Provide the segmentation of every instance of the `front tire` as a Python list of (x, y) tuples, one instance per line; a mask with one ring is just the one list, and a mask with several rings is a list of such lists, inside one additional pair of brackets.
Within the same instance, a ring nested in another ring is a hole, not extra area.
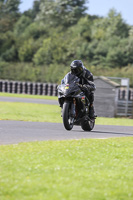
[(73, 127), (73, 119), (70, 115), (71, 107), (71, 103), (69, 102), (65, 102), (63, 105), (63, 110), (62, 115), (63, 119), (63, 123), (66, 130), (71, 130)]
[(88, 120), (87, 120), (83, 122), (82, 122), (81, 126), (84, 131), (91, 131), (94, 127), (95, 123), (95, 119), (94, 119), (90, 121)]

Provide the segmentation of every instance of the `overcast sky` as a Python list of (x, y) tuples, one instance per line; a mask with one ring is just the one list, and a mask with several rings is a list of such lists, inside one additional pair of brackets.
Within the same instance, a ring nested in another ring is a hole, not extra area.
[[(125, 22), (131, 25), (133, 25), (133, 0), (89, 0), (88, 9), (88, 14), (95, 15), (103, 16), (107, 16), (108, 13), (111, 8), (115, 8), (117, 12), (121, 13), (123, 18)], [(20, 11), (22, 12), (28, 10), (30, 8), (32, 8), (33, 2), (35, 0), (21, 0), (22, 2), (20, 6)]]

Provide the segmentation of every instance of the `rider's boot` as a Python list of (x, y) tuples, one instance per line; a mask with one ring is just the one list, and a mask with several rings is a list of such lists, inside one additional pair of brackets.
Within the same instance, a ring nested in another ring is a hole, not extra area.
[(93, 104), (90, 104), (89, 107), (89, 117), (91, 118), (95, 118), (96, 117), (94, 108)]

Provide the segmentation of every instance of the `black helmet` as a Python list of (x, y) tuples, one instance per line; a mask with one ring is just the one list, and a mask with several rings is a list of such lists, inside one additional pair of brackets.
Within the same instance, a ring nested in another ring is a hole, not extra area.
[(84, 69), (83, 64), (81, 60), (76, 60), (72, 61), (72, 62), (70, 66), (71, 70), (71, 73), (79, 77), (79, 75), (80, 77), (83, 72), (83, 67)]

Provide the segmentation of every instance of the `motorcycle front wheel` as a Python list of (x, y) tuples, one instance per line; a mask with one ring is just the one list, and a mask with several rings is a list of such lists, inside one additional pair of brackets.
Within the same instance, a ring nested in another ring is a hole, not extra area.
[(71, 130), (73, 127), (74, 120), (71, 116), (70, 114), (71, 110), (71, 103), (69, 102), (65, 102), (63, 105), (62, 115), (63, 119), (63, 123), (66, 130)]
[(83, 122), (82, 122), (81, 126), (84, 131), (91, 131), (94, 127), (95, 123), (95, 119), (94, 119), (90, 121), (88, 120), (87, 120)]

